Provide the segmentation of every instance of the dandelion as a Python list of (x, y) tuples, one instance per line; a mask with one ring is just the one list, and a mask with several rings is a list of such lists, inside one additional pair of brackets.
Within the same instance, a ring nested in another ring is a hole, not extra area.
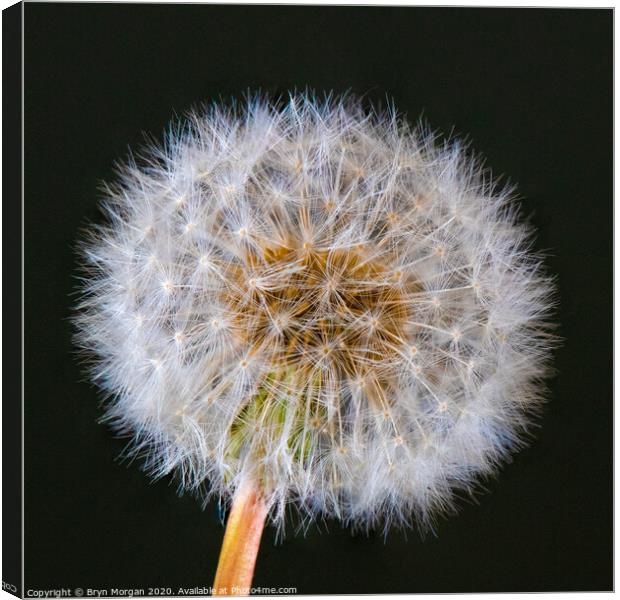
[(107, 225), (92, 228), (83, 246), (85, 273), (77, 320), (79, 345), (91, 356), (92, 377), (109, 396), (105, 416), (118, 430), (132, 436), (130, 453), (145, 457), (146, 469), (156, 478), (176, 471), (182, 488), (233, 501), (216, 582), (222, 594), (230, 584), (249, 585), (265, 519), (283, 529), (286, 506), (293, 505), (309, 519), (322, 514), (359, 528), (393, 524), (429, 527), (437, 515), (452, 510), (456, 493), (471, 490), (478, 478), (489, 475), (520, 444), (537, 409), (553, 343), (549, 322), (552, 286), (529, 247), (530, 231), (518, 223), (511, 189), (501, 189), (457, 141), (440, 143), (425, 127), (410, 128), (394, 111), (368, 113), (356, 100), (293, 94), (281, 107), (255, 96), (239, 107), (212, 106), (192, 114), (184, 125), (170, 129), (163, 146), (149, 148), (145, 156), (122, 167), (118, 182), (106, 188)]

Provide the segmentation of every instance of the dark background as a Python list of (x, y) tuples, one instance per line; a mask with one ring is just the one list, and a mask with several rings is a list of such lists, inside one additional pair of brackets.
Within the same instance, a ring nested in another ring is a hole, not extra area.
[(113, 161), (141, 144), (144, 130), (158, 136), (171, 116), (185, 112), (193, 103), (260, 88), (272, 94), (307, 85), (319, 90), (352, 91), (378, 103), (388, 97), (414, 121), (422, 113), (434, 128), (466, 134), (496, 172), (518, 182), (524, 211), (538, 229), (537, 247), (549, 251), (548, 270), (558, 275), (562, 347), (558, 352), (550, 397), (533, 444), (506, 466), (476, 503), (462, 504), (460, 515), (440, 522), (436, 532), (422, 540), (415, 531), (355, 536), (335, 523), (324, 524), (278, 545), (270, 528), (264, 537), (254, 582), (255, 586), (296, 587), (299, 593), (449, 592), (610, 590), (612, 586), (612, 10), (470, 9), (160, 5), (25, 4), (25, 588), (92, 588), (205, 587), (212, 583), (223, 531), (214, 503), (203, 511), (193, 497), (177, 497), (170, 479), (151, 483), (136, 465), (120, 465), (116, 459), (125, 444), (99, 423), (98, 392), (86, 381), (72, 354), (70, 315), (76, 263), (73, 247), (80, 226), (97, 216), (98, 182), (111, 177)]

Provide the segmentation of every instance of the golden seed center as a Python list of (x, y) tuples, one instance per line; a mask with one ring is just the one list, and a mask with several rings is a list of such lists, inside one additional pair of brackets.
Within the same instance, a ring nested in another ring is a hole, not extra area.
[(234, 327), (239, 342), (253, 354), (257, 352), (270, 357), (270, 365), (277, 367), (328, 367), (343, 377), (362, 377), (371, 365), (384, 362), (395, 355), (404, 342), (403, 328), (407, 318), (407, 308), (404, 298), (402, 277), (377, 260), (369, 249), (359, 246), (352, 249), (327, 249), (313, 248), (307, 243), (294, 243), (285, 245), (266, 244), (248, 251), (244, 262), (245, 266), (234, 273), (233, 284), (225, 292), (224, 300), (234, 319)]

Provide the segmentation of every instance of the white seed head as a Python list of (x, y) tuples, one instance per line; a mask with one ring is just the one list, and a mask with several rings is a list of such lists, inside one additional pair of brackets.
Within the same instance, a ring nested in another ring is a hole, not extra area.
[(293, 502), (307, 517), (322, 514), (362, 527), (385, 523), (428, 525), (436, 514), (451, 509), (455, 491), (471, 488), (477, 477), (489, 475), (521, 441), (541, 399), (541, 389), (554, 339), (549, 330), (552, 284), (540, 273), (540, 258), (528, 251), (529, 232), (517, 222), (510, 190), (500, 189), (457, 142), (439, 144), (426, 128), (410, 129), (395, 113), (366, 113), (357, 101), (294, 95), (279, 108), (258, 97), (231, 111), (215, 105), (191, 116), (185, 126), (170, 131), (164, 147), (150, 148), (143, 163), (128, 162), (104, 199), (109, 223), (93, 229), (83, 248), (86, 273), (77, 319), (79, 344), (91, 357), (93, 378), (109, 395), (107, 418), (121, 431), (133, 436), (132, 453), (146, 457), (146, 467), (155, 477), (176, 471), (184, 488), (226, 498), (248, 478), (258, 483), (271, 504), (273, 521), (282, 525), (287, 504)]

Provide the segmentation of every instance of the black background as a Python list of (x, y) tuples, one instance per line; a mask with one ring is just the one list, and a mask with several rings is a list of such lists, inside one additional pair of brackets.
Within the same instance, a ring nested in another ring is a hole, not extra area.
[(27, 4), (25, 15), (25, 588), (129, 588), (210, 586), (223, 532), (214, 503), (203, 511), (193, 497), (177, 497), (170, 480), (151, 483), (135, 464), (128, 467), (115, 460), (125, 443), (95, 421), (100, 414), (97, 391), (87, 383), (72, 354), (70, 315), (76, 260), (73, 248), (80, 226), (97, 216), (98, 182), (111, 177), (113, 161), (141, 144), (144, 130), (158, 136), (170, 118), (198, 102), (260, 88), (272, 94), (296, 87), (355, 92), (379, 103), (389, 96), (412, 121), (422, 114), (436, 129), (466, 134), (496, 172), (518, 182), (524, 210), (539, 230), (538, 247), (549, 251), (548, 269), (558, 275), (561, 306), (557, 316), (565, 342), (557, 354), (557, 372), (535, 442), (506, 466), (476, 503), (462, 504), (460, 515), (440, 522), (436, 534), (421, 540), (416, 532), (353, 536), (334, 522), (276, 544), (273, 529), (265, 533), (254, 582), (256, 586), (296, 586), (299, 593), (333, 593), (609, 590), (612, 586), (612, 16), (611, 10), (464, 9), (162, 5)]

